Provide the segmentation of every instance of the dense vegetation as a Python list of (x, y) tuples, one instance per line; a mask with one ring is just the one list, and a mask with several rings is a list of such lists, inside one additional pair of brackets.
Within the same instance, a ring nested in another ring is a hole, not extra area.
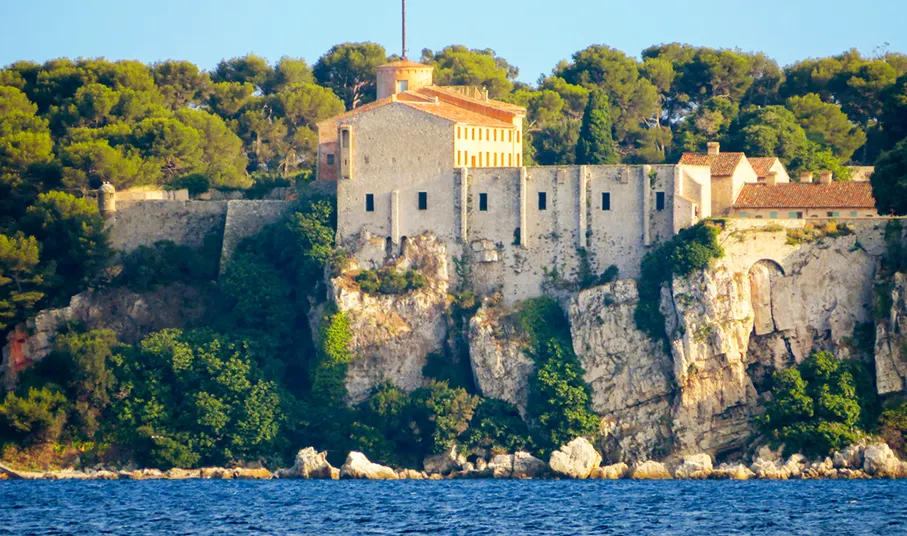
[(816, 352), (798, 366), (776, 371), (773, 376), (772, 400), (766, 404), (766, 413), (758, 419), (759, 426), (772, 437), (785, 443), (795, 451), (809, 454), (826, 455), (835, 450), (842, 449), (858, 440), (864, 433), (875, 426), (878, 413), (873, 376), (864, 363), (857, 361), (841, 361), (828, 352)]

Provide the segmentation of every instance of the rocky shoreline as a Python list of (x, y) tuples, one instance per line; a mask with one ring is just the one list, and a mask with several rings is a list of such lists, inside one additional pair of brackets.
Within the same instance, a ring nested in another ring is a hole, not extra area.
[(586, 439), (578, 438), (552, 453), (548, 463), (525, 452), (495, 455), (489, 461), (479, 457), (472, 463), (453, 448), (448, 452), (424, 459), (424, 470), (404, 469), (398, 470), (369, 461), (361, 452), (350, 452), (342, 468), (331, 467), (324, 452), (317, 452), (312, 446), (298, 452), (293, 467), (272, 472), (265, 468), (228, 468), (174, 469), (163, 471), (157, 469), (113, 470), (101, 468), (83, 471), (71, 470), (40, 472), (17, 471), (0, 463), (0, 480), (161, 480), (213, 479), (230, 480), (304, 479), (340, 480), (344, 479), (385, 480), (505, 479), (678, 480), (736, 480), (853, 479), (907, 478), (907, 461), (900, 461), (886, 443), (859, 443), (825, 458), (811, 460), (800, 453), (782, 457), (783, 449), (773, 450), (766, 446), (758, 449), (750, 465), (741, 462), (713, 465), (712, 457), (705, 453), (684, 456), (664, 462), (650, 461), (601, 465), (601, 457)]

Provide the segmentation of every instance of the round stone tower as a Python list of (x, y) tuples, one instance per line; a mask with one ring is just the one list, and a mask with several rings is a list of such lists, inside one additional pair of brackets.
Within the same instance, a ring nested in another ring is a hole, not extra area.
[(116, 211), (116, 191), (113, 185), (108, 182), (104, 182), (98, 191), (98, 205), (101, 215), (106, 218), (114, 215)]
[(407, 91), (433, 85), (433, 67), (404, 59), (377, 67), (377, 98), (381, 99)]

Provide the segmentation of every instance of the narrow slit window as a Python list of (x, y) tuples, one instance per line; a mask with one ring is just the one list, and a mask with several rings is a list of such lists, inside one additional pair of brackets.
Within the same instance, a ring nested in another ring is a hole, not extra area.
[(457, 166), (460, 166), (461, 164), (462, 153), (461, 151), (457, 151)]
[(513, 140), (513, 131), (511, 130), (512, 131), (508, 131), (508, 142), (512, 142)]
[(602, 210), (605, 211), (610, 211), (611, 209), (611, 202), (610, 193), (608, 192), (603, 192), (602, 195)]
[(350, 134), (349, 130), (345, 129), (341, 131), (341, 134), (342, 148), (349, 148), (350, 140)]
[(366, 212), (374, 212), (374, 194), (366, 194), (365, 199), (365, 206)]
[(542, 211), (547, 210), (547, 192), (538, 192), (538, 210)]
[(418, 209), (421, 210), (427, 210), (427, 192), (419, 192), (418, 195)]
[(656, 211), (663, 211), (665, 208), (665, 192), (656, 192)]
[(521, 167), (521, 156), (519, 153), (517, 156), (517, 167)]
[(479, 210), (482, 211), (487, 211), (488, 209), (488, 194), (486, 193), (480, 193), (479, 196)]
[(512, 167), (513, 164), (512, 159), (513, 154), (508, 154), (508, 166), (511, 167)]

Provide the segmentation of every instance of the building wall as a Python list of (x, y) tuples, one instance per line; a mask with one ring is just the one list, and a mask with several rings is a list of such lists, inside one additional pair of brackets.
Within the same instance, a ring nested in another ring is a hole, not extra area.
[(111, 244), (114, 249), (123, 252), (129, 252), (141, 246), (150, 246), (159, 241), (170, 240), (177, 244), (192, 247), (200, 247), (209, 233), (223, 233), (227, 208), (227, 201), (143, 201), (141, 202), (118, 202), (116, 213), (108, 220)]
[(456, 127), (457, 134), (455, 144), (455, 166), (460, 167), (521, 167), (522, 152), (521, 133), (517, 128), (501, 128), (483, 127), (463, 124)]
[[(731, 215), (738, 218), (757, 219), (792, 219), (789, 213), (796, 212), (803, 212), (803, 219), (817, 218), (826, 219), (830, 217), (839, 218), (875, 218), (879, 216), (875, 209), (861, 208), (793, 208), (775, 209), (768, 208), (764, 209), (733, 209)], [(834, 214), (829, 217), (829, 213)], [(839, 215), (834, 216), (835, 212)], [(775, 214), (773, 218), (772, 213)]]
[(379, 68), (377, 72), (377, 99), (382, 99), (397, 93), (397, 81), (407, 81), (408, 85), (407, 90), (413, 90), (432, 85), (433, 73), (433, 68), (429, 66), (421, 67), (391, 67)]
[(776, 161), (769, 170), (777, 173), (776, 178), (776, 183), (790, 183), (790, 177), (787, 171), (784, 166), (779, 160)]
[[(452, 237), (455, 223), (453, 167), (454, 123), (419, 111), (398, 103), (390, 103), (373, 110), (352, 117), (344, 123), (352, 126), (352, 177), (338, 180), (337, 196), (338, 214), (338, 236), (342, 245), (345, 240), (365, 230), (375, 235), (390, 237), (397, 244), (403, 236), (414, 236), (431, 230), (441, 236)], [(418, 192), (427, 192), (428, 209), (423, 211), (418, 210)], [(374, 194), (375, 212), (365, 212), (365, 198), (368, 193)]]

